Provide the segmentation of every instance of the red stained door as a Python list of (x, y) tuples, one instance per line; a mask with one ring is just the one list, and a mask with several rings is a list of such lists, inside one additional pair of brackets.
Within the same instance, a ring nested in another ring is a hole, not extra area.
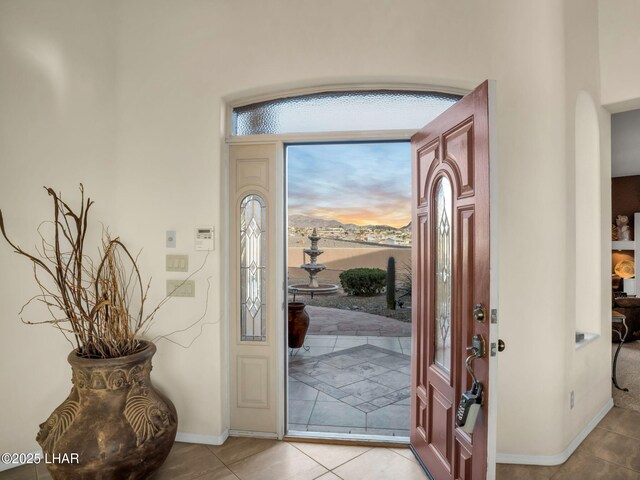
[(485, 82), (412, 137), (413, 186), (412, 209), (413, 241), (413, 334), (411, 428), (411, 444), (416, 454), (435, 480), (485, 480), (487, 467), (487, 402), (491, 393), (488, 387), (489, 364), (487, 355), (472, 362), (476, 377), (484, 386), (483, 401), (473, 432), (469, 434), (456, 426), (456, 413), (462, 393), (471, 389), (472, 381), (464, 363), (474, 335), (481, 335), (489, 346), (489, 320), (479, 321), (473, 317), (474, 306), (481, 303), (489, 313), (489, 167), (488, 82)]

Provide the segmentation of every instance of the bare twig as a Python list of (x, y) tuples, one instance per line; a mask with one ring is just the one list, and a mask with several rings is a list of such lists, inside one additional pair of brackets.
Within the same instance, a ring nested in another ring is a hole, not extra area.
[[(68, 334), (72, 334), (79, 354), (88, 357), (110, 358), (135, 353), (141, 345), (138, 335), (143, 327), (157, 311), (157, 307), (148, 317), (143, 317), (149, 285), (144, 288), (137, 261), (118, 238), (111, 239), (107, 230), (103, 229), (103, 243), (96, 269), (90, 257), (84, 254), (84, 246), (89, 224), (88, 214), (93, 203), (88, 197), (85, 201), (84, 187), (80, 184), (81, 204), (77, 213), (51, 188), (44, 187), (53, 202), (53, 221), (40, 223), (37, 231), (41, 238), (41, 251), (36, 247), (36, 254), (28, 253), (8, 238), (5, 226), (4, 219), (0, 210), (0, 233), (16, 253), (25, 257), (32, 263), (34, 278), (41, 293), (29, 299), (23, 306), (20, 313), (35, 300), (41, 302), (51, 314), (51, 320), (37, 321), (22, 321), (28, 324), (50, 324), (58, 328), (69, 342)], [(52, 239), (46, 238), (40, 227), (45, 223), (52, 225)], [(138, 303), (135, 315), (130, 315), (134, 297)]]

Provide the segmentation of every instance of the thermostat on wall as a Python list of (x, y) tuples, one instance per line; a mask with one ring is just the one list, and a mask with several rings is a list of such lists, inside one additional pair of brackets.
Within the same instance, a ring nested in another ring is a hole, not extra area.
[(205, 251), (209, 250), (210, 251), (214, 250), (214, 239), (215, 231), (214, 227), (196, 227), (195, 242), (195, 250)]

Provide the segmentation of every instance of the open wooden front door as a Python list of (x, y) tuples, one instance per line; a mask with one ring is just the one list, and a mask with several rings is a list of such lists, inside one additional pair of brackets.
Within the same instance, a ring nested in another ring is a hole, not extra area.
[(477, 380), (483, 384), (483, 401), (472, 434), (466, 433), (456, 425), (456, 415), (462, 393), (472, 388), (472, 381), (465, 364), (474, 335), (481, 335), (489, 346), (489, 319), (486, 313), (482, 321), (474, 318), (474, 310), (479, 303), (489, 313), (490, 274), (489, 267), (489, 171), (488, 82), (485, 82), (412, 137), (413, 187), (412, 207), (413, 247), (412, 267), (413, 277), (413, 324), (411, 422), (411, 446), (434, 480), (485, 480), (487, 470), (487, 415), (489, 368), (488, 353), (472, 362)]

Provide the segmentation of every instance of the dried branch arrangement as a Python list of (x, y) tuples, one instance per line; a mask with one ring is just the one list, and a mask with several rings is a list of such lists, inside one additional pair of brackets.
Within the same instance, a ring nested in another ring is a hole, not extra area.
[[(0, 231), (13, 250), (31, 261), (36, 282), (41, 292), (26, 303), (22, 310), (34, 300), (43, 303), (52, 315), (52, 319), (36, 322), (24, 321), (29, 324), (51, 324), (59, 329), (77, 350), (79, 355), (90, 358), (114, 358), (134, 353), (141, 348), (139, 335), (144, 332), (166, 298), (148, 315), (143, 315), (149, 284), (144, 286), (135, 258), (118, 238), (111, 238), (107, 230), (103, 231), (102, 245), (99, 249), (99, 259), (96, 263), (85, 252), (85, 241), (88, 229), (88, 214), (93, 203), (88, 197), (85, 201), (84, 189), (81, 183), (81, 207), (77, 213), (53, 189), (44, 187), (53, 201), (53, 222), (44, 222), (38, 229), (41, 239), (41, 247), (33, 254), (26, 252), (8, 238), (1, 209), (0, 214)], [(52, 228), (51, 235), (46, 235), (40, 230), (46, 224)]]

